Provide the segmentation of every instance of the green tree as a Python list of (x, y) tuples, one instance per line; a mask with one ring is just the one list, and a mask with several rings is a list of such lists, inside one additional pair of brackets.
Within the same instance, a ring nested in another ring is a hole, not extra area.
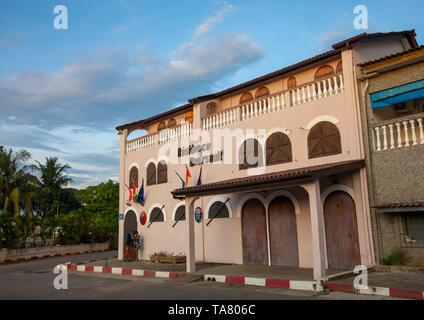
[(33, 200), (37, 186), (39, 186), (39, 182), (37, 178), (30, 174), (31, 166), (26, 165), (25, 162), (30, 159), (31, 155), (28, 151), (24, 150), (17, 152), (13, 152), (13, 149), (5, 149), (0, 150), (0, 209), (2, 214), (11, 214), (16, 216), (20, 215), (21, 211), (31, 214), (33, 213)]

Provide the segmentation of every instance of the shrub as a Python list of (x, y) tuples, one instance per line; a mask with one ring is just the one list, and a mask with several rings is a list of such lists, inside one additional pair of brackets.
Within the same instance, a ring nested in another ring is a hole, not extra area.
[(405, 250), (401, 248), (395, 248), (397, 249), (393, 249), (389, 255), (381, 259), (381, 263), (384, 265), (403, 265), (409, 261), (409, 258)]

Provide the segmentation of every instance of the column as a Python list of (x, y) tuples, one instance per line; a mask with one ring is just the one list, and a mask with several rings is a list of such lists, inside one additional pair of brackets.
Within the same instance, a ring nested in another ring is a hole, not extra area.
[[(120, 213), (124, 214), (126, 204), (125, 197), (125, 185), (124, 187), (125, 179), (125, 165), (126, 147), (126, 143), (128, 135), (128, 129), (123, 129), (125, 130), (119, 132), (120, 138), (120, 173), (119, 196), (119, 212), (115, 213), (118, 215)], [(125, 237), (124, 232), (124, 220), (119, 220), (119, 224), (118, 229), (119, 227), (118, 238), (118, 260), (123, 260), (124, 252), (124, 241)]]
[(326, 260), (324, 242), (323, 219), (322, 207), (321, 200), (320, 190), (319, 179), (316, 179), (312, 182), (301, 186), (308, 192), (309, 196), (309, 201), (311, 221), (312, 240), (313, 262), (313, 268), (314, 280), (318, 280), (326, 276)]
[(185, 199), (185, 205), (186, 227), (186, 266), (186, 273), (195, 272), (195, 252), (194, 221), (194, 204), (195, 198), (189, 197)]

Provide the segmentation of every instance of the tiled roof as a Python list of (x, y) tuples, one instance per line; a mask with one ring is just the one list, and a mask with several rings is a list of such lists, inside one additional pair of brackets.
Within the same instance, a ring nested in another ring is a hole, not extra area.
[(358, 64), (359, 67), (362, 67), (383, 61), (387, 60), (404, 55), (414, 52), (424, 50), (424, 46), (420, 46), (420, 47), (410, 49), (393, 54), (383, 57), (373, 60), (365, 62), (361, 64)]
[(364, 167), (364, 160), (351, 160), (353, 161), (348, 161), (333, 163), (290, 170), (276, 172), (259, 175), (233, 179), (195, 186), (182, 189), (178, 189), (171, 191), (175, 199), (176, 198), (182, 198), (186, 196), (206, 194), (219, 194), (235, 192), (236, 189), (245, 188), (262, 188), (269, 187), (273, 184), (294, 181), (303, 179), (308, 180), (321, 177), (357, 169)]
[(395, 203), (381, 204), (373, 206), (373, 208), (380, 209), (389, 209), (404, 208), (423, 207), (424, 207), (424, 201), (415, 201), (410, 202), (400, 203)]

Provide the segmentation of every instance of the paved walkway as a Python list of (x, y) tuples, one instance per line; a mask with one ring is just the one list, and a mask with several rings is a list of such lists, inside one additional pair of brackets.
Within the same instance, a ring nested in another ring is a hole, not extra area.
[[(313, 269), (309, 268), (302, 268), (279, 266), (251, 265), (241, 265), (197, 262), (196, 265), (196, 271), (193, 275), (201, 276), (206, 274), (239, 276), (261, 278), (313, 281)], [(368, 273), (368, 285), (378, 287), (394, 288), (424, 292), (424, 278), (423, 274), (378, 272), (372, 271)], [(149, 261), (127, 262), (120, 261), (116, 258), (91, 262), (89, 265), (125, 268), (157, 271), (180, 272), (185, 272), (186, 268), (185, 263), (177, 264), (154, 263)], [(354, 275), (340, 279), (332, 279), (328, 282), (353, 285)], [(346, 270), (327, 270), (327, 275), (335, 275)]]

